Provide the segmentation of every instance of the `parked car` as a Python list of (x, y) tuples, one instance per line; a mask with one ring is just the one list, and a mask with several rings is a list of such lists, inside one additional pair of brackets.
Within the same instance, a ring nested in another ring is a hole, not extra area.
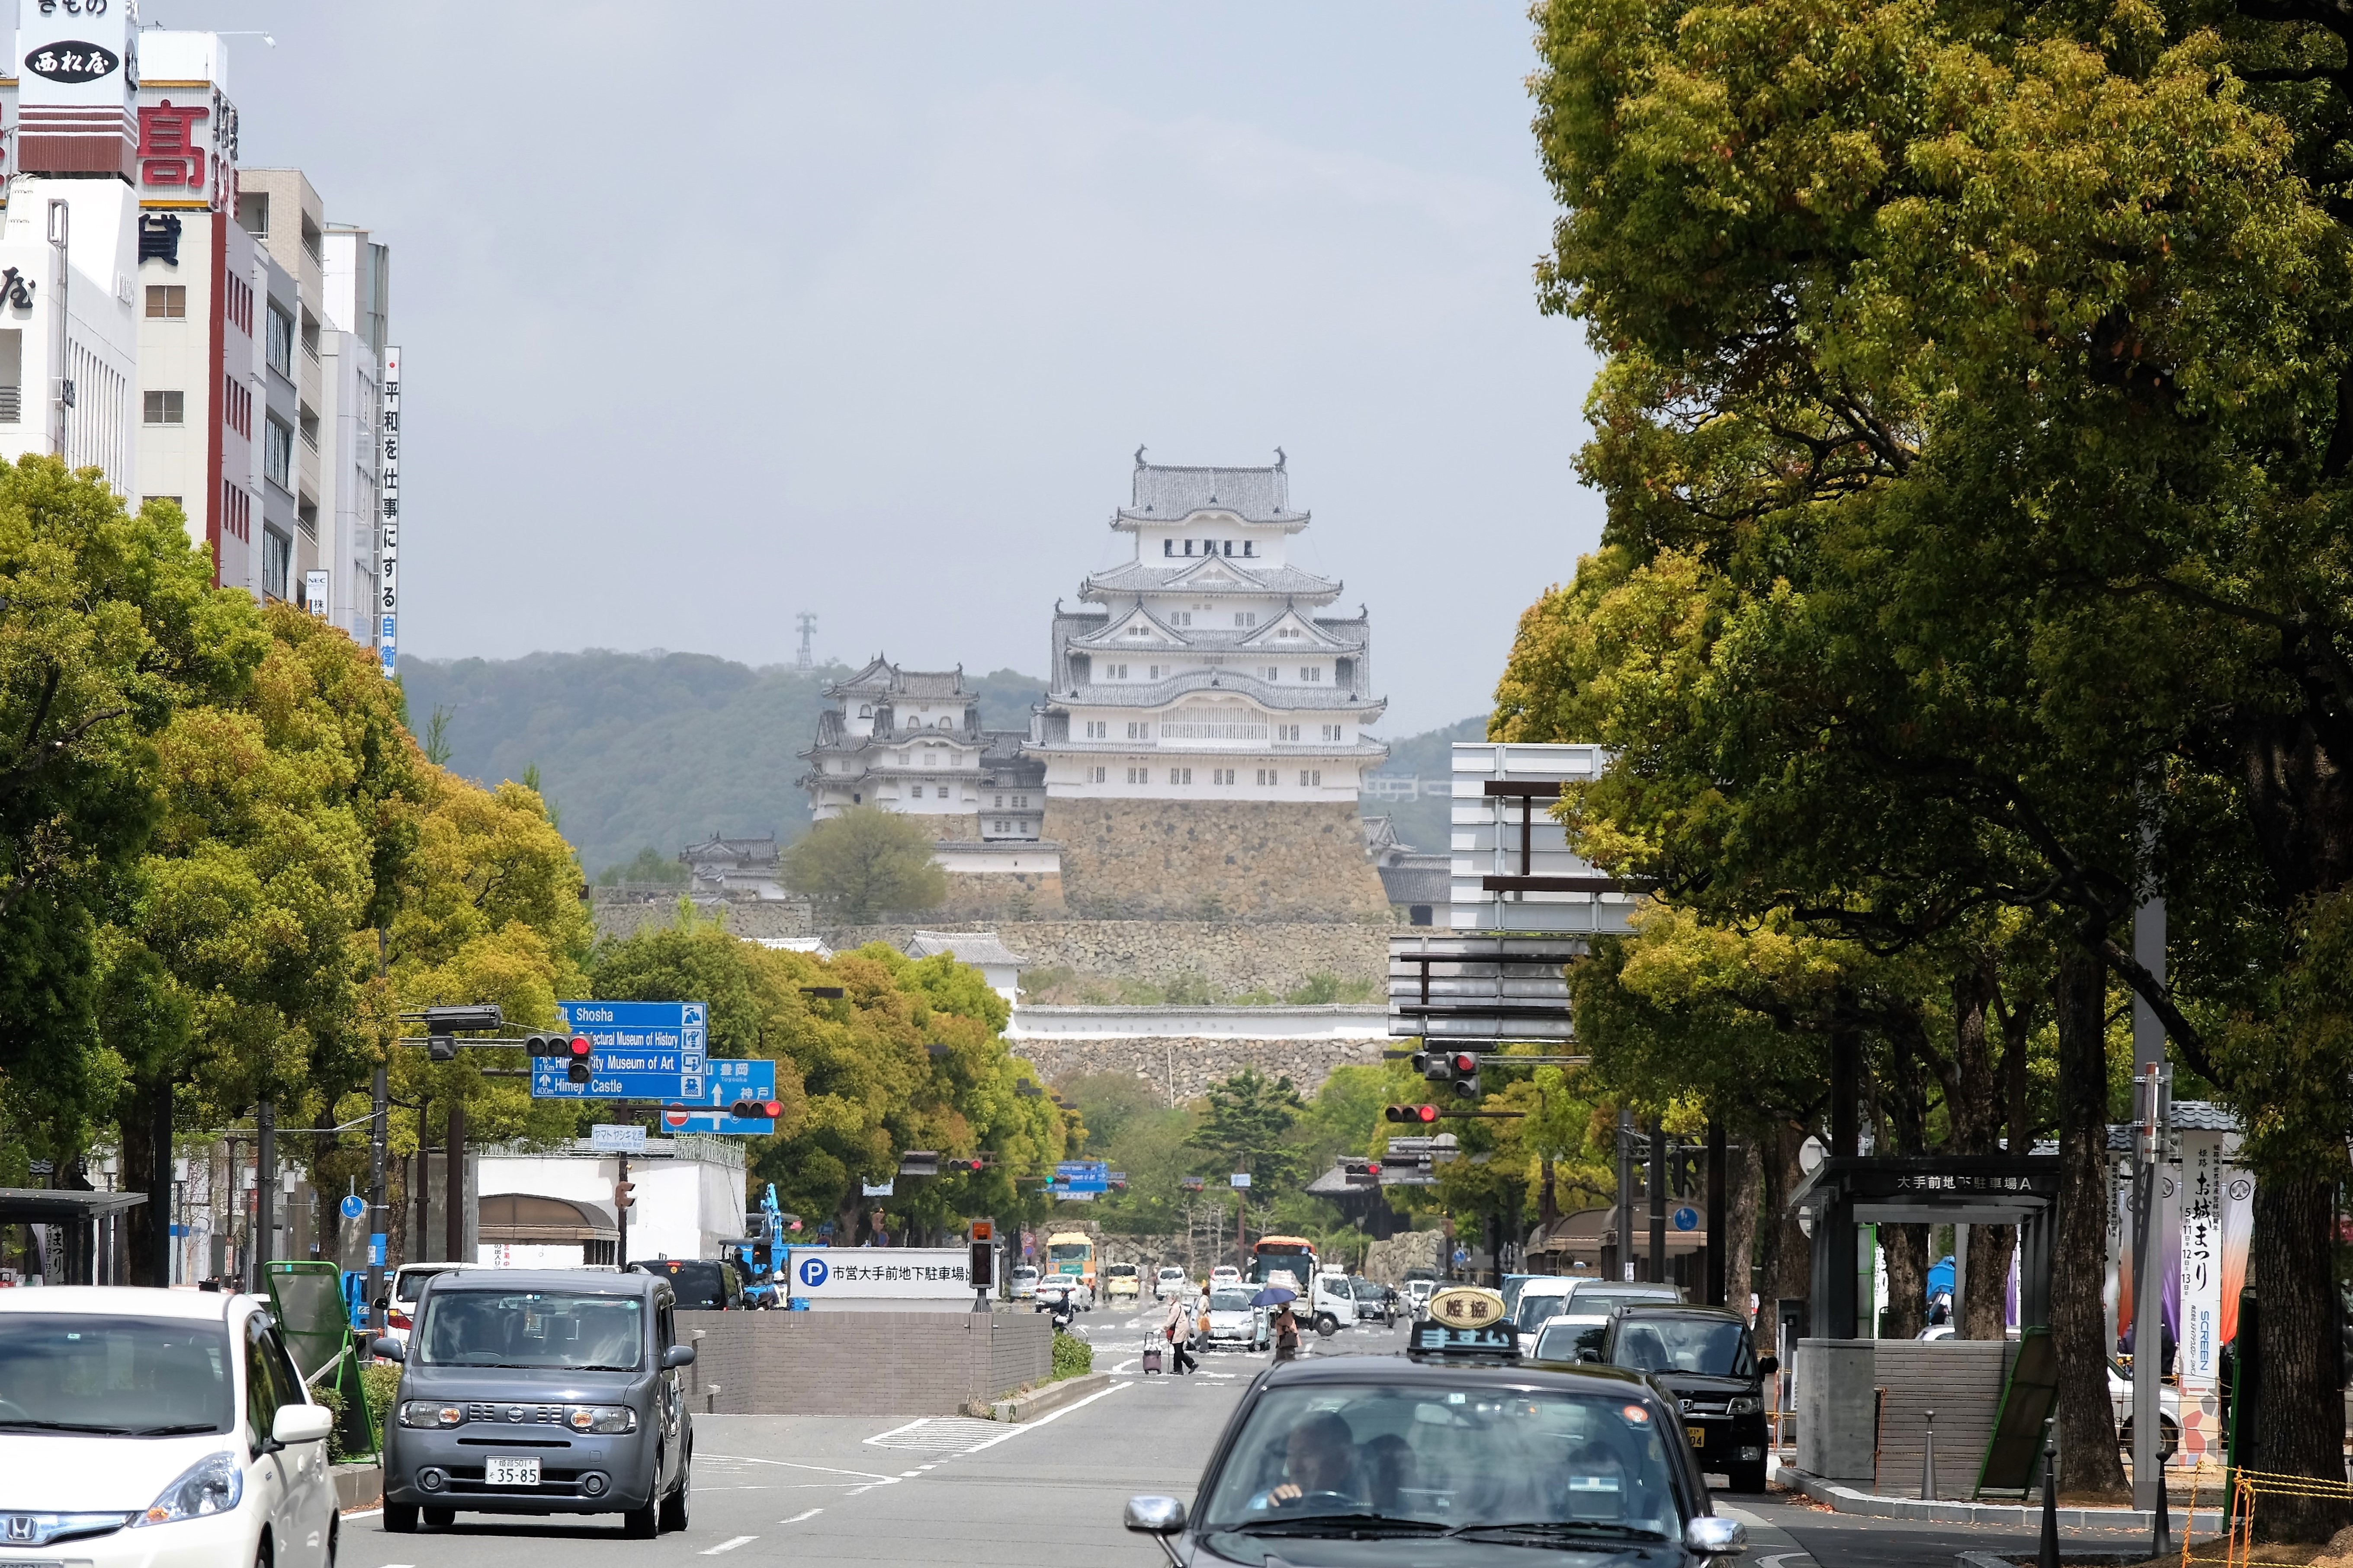
[(1036, 1267), (1029, 1265), (1018, 1265), (1009, 1272), (1008, 1284), (1010, 1299), (1014, 1300), (1034, 1300), (1039, 1280), (1039, 1271)]
[(1134, 1264), (1108, 1264), (1103, 1267), (1103, 1290), (1106, 1304), (1122, 1300), (1133, 1306), (1140, 1300), (1141, 1286), (1140, 1268)]
[(1179, 1296), (1194, 1293), (1194, 1283), (1184, 1268), (1174, 1266), (1164, 1266), (1157, 1270), (1155, 1279), (1155, 1295), (1156, 1300), (1166, 1300), (1172, 1296)]
[(675, 1293), (677, 1309), (682, 1310), (735, 1310), (744, 1309), (742, 1281), (736, 1270), (721, 1261), (681, 1259), (638, 1260), (628, 1264), (627, 1271), (659, 1275), (670, 1280)]
[[(2107, 1368), (2107, 1386), (2121, 1446), (2128, 1455), (2133, 1446), (2134, 1386), (2127, 1368), (2112, 1360)], [(2172, 1384), (2161, 1384), (2160, 1388), (2160, 1439), (2163, 1455), (2168, 1458), (2175, 1453), (2180, 1442), (2180, 1417), (2179, 1388)]]
[(1251, 1305), (1253, 1290), (1237, 1282), (1214, 1287), (1208, 1294), (1207, 1308), (1208, 1331), (1201, 1338), (1204, 1348), (1240, 1348), (1257, 1351), (1268, 1349), (1271, 1342), (1271, 1317), (1267, 1309)]
[(0, 1510), (11, 1558), (129, 1568), (153, 1563), (271, 1563), (276, 1568), (332, 1568), (338, 1548), (339, 1505), (326, 1455), (333, 1414), (311, 1401), (261, 1297), (248, 1295), (120, 1287), (56, 1287), (0, 1293)]
[(502, 1271), (442, 1275), (427, 1283), (409, 1344), (378, 1339), (377, 1354), (405, 1363), (385, 1431), (383, 1527), (389, 1533), (448, 1527), (459, 1510), (512, 1514), (621, 1513), (625, 1533), (639, 1539), (688, 1526), (693, 1425), (683, 1369), (695, 1362), (694, 1346), (678, 1342), (675, 1288), (665, 1272)]

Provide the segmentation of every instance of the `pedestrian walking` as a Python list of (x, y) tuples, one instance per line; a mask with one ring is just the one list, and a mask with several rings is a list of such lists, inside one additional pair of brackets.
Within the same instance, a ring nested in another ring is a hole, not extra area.
[(1164, 1318), (1161, 1331), (1170, 1345), (1172, 1352), (1172, 1373), (1178, 1375), (1187, 1374), (1198, 1364), (1189, 1352), (1188, 1343), (1195, 1318), (1187, 1303), (1180, 1299), (1171, 1301)]
[(1300, 1347), (1299, 1327), (1291, 1303), (1281, 1304), (1274, 1321), (1275, 1345), (1274, 1360), (1278, 1362), (1296, 1361)]

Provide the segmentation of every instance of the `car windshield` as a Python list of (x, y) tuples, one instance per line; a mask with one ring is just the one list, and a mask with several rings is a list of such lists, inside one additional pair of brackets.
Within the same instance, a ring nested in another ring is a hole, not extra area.
[(1607, 1315), (1627, 1306), (1654, 1306), (1665, 1304), (1659, 1295), (1598, 1289), (1584, 1289), (1577, 1293), (1572, 1300), (1556, 1303), (1556, 1311), (1573, 1306), (1577, 1312)]
[(1750, 1377), (1756, 1373), (1749, 1333), (1743, 1324), (1725, 1319), (1658, 1317), (1633, 1317), (1621, 1324), (1612, 1359), (1616, 1364), (1644, 1372), (1683, 1373), (1732, 1377)]
[(727, 1302), (724, 1279), (719, 1263), (705, 1261), (666, 1259), (649, 1263), (632, 1263), (631, 1270), (657, 1273), (670, 1279), (675, 1291), (678, 1310), (724, 1310)]
[(401, 1308), (413, 1310), (427, 1280), (436, 1274), (448, 1271), (441, 1268), (404, 1268), (396, 1272), (392, 1300)]
[(1548, 1291), (1524, 1290), (1519, 1300), (1514, 1317), (1515, 1325), (1521, 1332), (1533, 1333), (1546, 1319), (1559, 1314), (1566, 1302), (1565, 1293), (1557, 1290)]
[(232, 1364), (227, 1328), (220, 1321), (16, 1312), (0, 1315), (0, 1431), (50, 1431), (142, 1436), (186, 1435), (229, 1432), (234, 1413)]
[(1231, 1311), (1249, 1310), (1251, 1306), (1251, 1292), (1242, 1289), (1219, 1289), (1210, 1292), (1209, 1307), (1212, 1311)]
[[(1659, 1421), (1646, 1400), (1539, 1388), (1411, 1388), (1325, 1384), (1274, 1388), (1254, 1405), (1198, 1516), (1203, 1533), (1241, 1532), (1252, 1538), (1363, 1529), (1366, 1519), (1392, 1521), (1417, 1533), (1493, 1530), (1498, 1540), (1525, 1537), (1665, 1542), (1679, 1539), (1683, 1521)], [(1216, 1544), (1222, 1555), (1250, 1561), (1273, 1550), (1260, 1539)]]
[(642, 1363), (642, 1304), (635, 1298), (554, 1292), (512, 1292), (483, 1289), (444, 1289), (428, 1297), (419, 1334), (424, 1345), (418, 1359), (428, 1365), (566, 1369), (636, 1370)]
[(1583, 1354), (1598, 1361), (1603, 1350), (1609, 1321), (1605, 1315), (1558, 1317), (1544, 1324), (1538, 1335), (1534, 1359), (1548, 1361), (1575, 1362)]
[(1138, 1272), (1134, 1266), (1112, 1265), (1107, 1268), (1106, 1271), (1109, 1276), (1114, 1278), (1135, 1278)]

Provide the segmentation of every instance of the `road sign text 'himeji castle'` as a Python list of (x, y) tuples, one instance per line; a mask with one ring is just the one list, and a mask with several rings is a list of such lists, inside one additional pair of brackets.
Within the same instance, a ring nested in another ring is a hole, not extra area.
[[(1291, 547), (1311, 521), (1289, 503), (1287, 466), (1219, 468), (1149, 465), (1137, 451), (1130, 503), (1111, 515), (1110, 528), (1134, 541), (1132, 558), (1082, 579), (1076, 606), (1054, 605), (1047, 690), (1021, 753), (1042, 772), (1043, 820), (1024, 860), (1048, 850), (1058, 856), (1060, 900), (1074, 913), (1130, 917), (1388, 920), (1387, 898), (1365, 851), (1356, 806), (1363, 777), (1388, 755), (1370, 731), (1386, 706), (1372, 688), (1368, 615), (1324, 615), (1344, 585), (1292, 563)], [(954, 871), (979, 866), (951, 850), (943, 861)], [(832, 804), (812, 789), (814, 815)]]

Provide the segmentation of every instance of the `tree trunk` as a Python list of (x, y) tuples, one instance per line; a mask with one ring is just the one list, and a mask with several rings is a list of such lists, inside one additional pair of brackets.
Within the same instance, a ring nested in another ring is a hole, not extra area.
[(2130, 1502), (2106, 1382), (2109, 1352), (2102, 1296), (2108, 1217), (2105, 974), (2100, 961), (2077, 942), (2062, 946), (2055, 993), (2058, 1043), (2061, 1179), (2051, 1281), (2051, 1330), (2058, 1373), (2058, 1437), (2066, 1501), (2125, 1505)]
[[(1799, 1156), (1806, 1134), (1803, 1130), (1785, 1123), (1778, 1128), (1780, 1185), (1776, 1196), (1774, 1227), (1778, 1237), (1778, 1268), (1773, 1278), (1775, 1298), (1810, 1300), (1812, 1292), (1812, 1243), (1784, 1205), (1804, 1177)], [(1820, 1333), (1819, 1324), (1810, 1331)]]
[(171, 1145), (174, 1085), (168, 1071), (157, 1071), (135, 1080), (118, 1124), (124, 1190), (145, 1193), (148, 1202), (128, 1210), (123, 1216), (126, 1260), (125, 1282), (131, 1285), (163, 1289), (170, 1284), (174, 1186)]
[(1880, 1337), (1904, 1341), (1914, 1340), (1926, 1325), (1926, 1286), (1929, 1247), (1929, 1227), (1924, 1224), (1883, 1224), (1877, 1227), (1886, 1262), (1889, 1298), (1877, 1328)]
[(1959, 1304), (1957, 1332), (1960, 1338), (1994, 1342), (2005, 1338), (2008, 1276), (2015, 1246), (2015, 1227), (2008, 1226), (1977, 1225), (1970, 1227), (1965, 1300)]
[(1758, 1232), (1760, 1190), (1765, 1163), (1760, 1158), (1761, 1141), (1773, 1135), (1770, 1127), (1752, 1127), (1741, 1131), (1739, 1152), (1728, 1160), (1727, 1178), (1729, 1183), (1725, 1245), (1725, 1304), (1746, 1318), (1750, 1316), (1754, 1266)]
[[(2338, 1303), (2332, 1279), (2333, 1183), (2326, 1180), (2274, 1178), (2259, 1174), (2255, 1190), (2249, 1276), (2263, 1310), (2257, 1350), (2262, 1419), (2249, 1426), (2242, 1461), (2248, 1470), (2342, 1480), (2344, 1415)], [(2353, 1520), (2353, 1512), (2342, 1500), (2263, 1497), (2256, 1511), (2257, 1528), (2268, 1539), (2322, 1542)]]

